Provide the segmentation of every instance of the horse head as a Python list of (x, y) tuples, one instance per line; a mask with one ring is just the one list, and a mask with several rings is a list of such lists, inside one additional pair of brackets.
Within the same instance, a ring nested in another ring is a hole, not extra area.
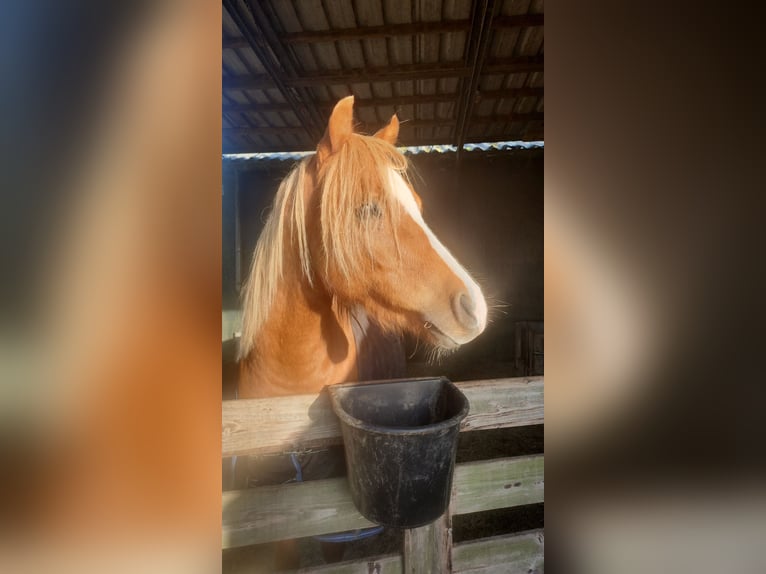
[(399, 123), (395, 114), (387, 125), (371, 136), (353, 133), (353, 95), (339, 101), (332, 112), (324, 137), (318, 145), (313, 168), (314, 189), (306, 204), (305, 247), (311, 261), (312, 281), (324, 286), (341, 308), (350, 309), (361, 306), (381, 327), (395, 331), (406, 331), (442, 350), (454, 349), (478, 336), (487, 326), (487, 305), (480, 287), (430, 229), (422, 216), (422, 202), (407, 177), (407, 159), (394, 147), (399, 131)]

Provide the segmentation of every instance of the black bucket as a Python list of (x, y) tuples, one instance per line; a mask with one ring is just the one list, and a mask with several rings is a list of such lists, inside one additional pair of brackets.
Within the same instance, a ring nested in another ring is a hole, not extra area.
[(329, 387), (333, 408), (340, 420), (345, 448), (348, 478), (354, 503), (365, 518), (382, 525), (403, 528), (414, 528), (430, 523), (445, 512), (449, 503), (459, 428), (469, 409), (468, 399), (448, 379), (441, 377), (338, 384)]

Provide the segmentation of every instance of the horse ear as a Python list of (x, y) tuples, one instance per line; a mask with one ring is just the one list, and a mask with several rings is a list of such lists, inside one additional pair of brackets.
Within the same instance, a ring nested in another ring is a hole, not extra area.
[(399, 127), (399, 121), (397, 116), (395, 113), (391, 118), (390, 122), (384, 127), (377, 131), (374, 135), (376, 137), (384, 140), (393, 145), (395, 144), (398, 137)]
[(320, 163), (327, 159), (330, 155), (337, 152), (348, 139), (353, 132), (353, 112), (354, 96), (350, 95), (340, 100), (335, 106), (331, 115), (324, 135), (317, 148), (317, 155)]

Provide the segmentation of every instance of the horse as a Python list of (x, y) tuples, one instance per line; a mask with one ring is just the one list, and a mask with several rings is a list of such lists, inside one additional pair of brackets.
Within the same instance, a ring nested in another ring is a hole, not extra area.
[(408, 159), (394, 147), (400, 127), (397, 116), (372, 136), (353, 133), (353, 95), (337, 102), (315, 154), (300, 161), (279, 186), (272, 209), (257, 244), (244, 291), (242, 335), (240, 339), (238, 397), (254, 398), (317, 393), (327, 384), (358, 380), (358, 344), (354, 339), (353, 326), (374, 324), (386, 333), (408, 333), (446, 353), (477, 337), (487, 326), (487, 304), (479, 286), (430, 229), (422, 215), (422, 202), (407, 177)]
[(407, 333), (431, 345), (436, 353), (449, 353), (478, 336), (487, 325), (487, 304), (480, 287), (424, 222), (422, 201), (407, 176), (408, 160), (395, 146), (400, 124), (395, 113), (388, 124), (371, 136), (353, 132), (353, 95), (336, 103), (316, 152), (300, 161), (280, 184), (270, 213), (258, 241), (244, 288), (243, 318), (239, 350), (238, 398), (258, 398), (319, 393), (326, 384), (405, 376), (404, 352), (400, 337)]

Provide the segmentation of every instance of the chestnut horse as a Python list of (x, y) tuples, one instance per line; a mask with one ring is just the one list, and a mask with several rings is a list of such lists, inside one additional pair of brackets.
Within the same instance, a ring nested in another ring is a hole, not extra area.
[[(438, 352), (450, 351), (478, 336), (487, 324), (487, 305), (479, 287), (433, 233), (423, 219), (421, 200), (406, 178), (407, 159), (394, 147), (400, 126), (396, 116), (372, 137), (353, 132), (353, 95), (337, 102), (316, 153), (298, 163), (279, 187), (272, 210), (259, 239), (244, 292), (243, 328), (240, 340), (238, 398), (255, 398), (318, 393), (326, 384), (404, 376), (404, 355), (399, 336), (404, 331), (432, 344)], [(341, 457), (297, 459), (292, 455), (298, 481), (307, 468), (322, 469), (311, 478), (324, 478)], [(265, 471), (266, 479), (253, 479), (264, 465), (248, 474), (248, 482), (282, 481), (293, 472), (290, 462), (283, 460)], [(283, 541), (277, 553), (278, 564), (297, 567), (297, 553), (289, 541)], [(326, 560), (335, 560), (342, 556), (342, 546), (322, 545)]]
[(257, 244), (250, 273), (244, 290), (243, 329), (240, 344), (239, 398), (249, 398), (318, 393), (325, 385), (361, 379), (359, 365), (359, 346), (370, 323), (388, 333), (408, 332), (442, 351), (453, 350), (480, 335), (487, 323), (487, 305), (479, 286), (437, 238), (422, 218), (422, 202), (406, 178), (407, 159), (394, 147), (400, 126), (396, 115), (372, 137), (353, 132), (353, 95), (337, 102), (316, 153), (301, 161), (282, 182), (275, 199), (274, 206)]

